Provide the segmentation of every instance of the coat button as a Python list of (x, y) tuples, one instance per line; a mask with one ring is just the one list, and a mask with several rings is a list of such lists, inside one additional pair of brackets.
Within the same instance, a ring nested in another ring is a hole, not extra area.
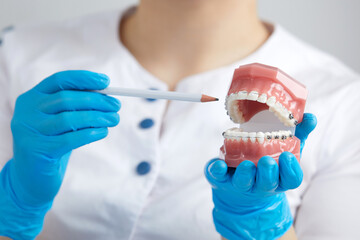
[(141, 162), (140, 162), (137, 167), (136, 170), (139, 175), (144, 175), (150, 172), (151, 168), (151, 164), (149, 162), (145, 161)]
[[(150, 98), (146, 98), (144, 99), (150, 102), (156, 101), (158, 99)], [(159, 90), (156, 88), (149, 88), (149, 90)]]
[(154, 120), (150, 118), (147, 118), (143, 120), (139, 123), (139, 127), (143, 129), (147, 129), (152, 127), (154, 124)]

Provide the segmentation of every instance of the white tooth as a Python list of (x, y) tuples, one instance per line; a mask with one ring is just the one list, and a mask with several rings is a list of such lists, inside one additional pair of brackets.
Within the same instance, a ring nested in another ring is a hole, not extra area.
[(281, 135), (280, 139), (285, 140), (288, 138), (287, 133), (287, 131), (281, 131)]
[(293, 135), (291, 131), (290, 130), (289, 133), (289, 137), (291, 137), (292, 139)]
[(248, 95), (246, 91), (241, 91), (237, 93), (237, 99), (240, 100), (245, 100), (246, 99)]
[(286, 122), (285, 120), (285, 125), (288, 127), (292, 127), (293, 126), (289, 120), (289, 118)]
[(289, 114), (287, 110), (286, 109), (282, 111), (281, 116), (284, 120), (288, 120), (288, 118)]
[(241, 139), (245, 142), (247, 142), (249, 133), (247, 132), (241, 132)]
[(276, 111), (276, 112), (280, 113), (281, 111), (283, 106), (282, 105), (280, 102), (276, 102), (274, 107)]
[(265, 94), (263, 94), (260, 96), (258, 96), (260, 97), (256, 100), (261, 103), (266, 103), (267, 99), (267, 95)]
[(269, 107), (273, 107), (274, 106), (276, 102), (276, 98), (273, 96), (269, 98), (266, 102), (266, 103)]
[(262, 132), (257, 132), (256, 135), (257, 138), (264, 138), (265, 134)]
[(269, 107), (269, 111), (271, 112), (275, 112), (275, 108), (273, 107)]
[[(275, 139), (275, 137), (280, 137), (279, 136), (279, 132), (273, 131), (275, 132), (271, 132), (272, 138), (273, 139)], [(277, 138), (277, 139), (278, 139), (279, 138)]]
[(247, 132), (242, 132), (242, 137), (244, 138), (248, 138), (249, 137), (249, 133)]
[[(265, 135), (265, 139), (269, 140), (271, 139), (272, 138), (272, 134), (270, 132), (266, 132)], [(269, 139), (269, 138), (270, 138), (270, 139)]]
[(262, 132), (257, 132), (256, 136), (257, 140), (259, 143), (263, 143), (265, 139), (264, 140), (265, 134)]
[(281, 114), (277, 114), (279, 115), (276, 115), (282, 124), (283, 122), (284, 126), (286, 124), (285, 119), (283, 119)]
[(242, 134), (241, 139), (245, 142), (249, 141), (248, 140), (248, 132), (242, 132)]
[(248, 100), (256, 101), (258, 99), (258, 95), (259, 95), (257, 91), (251, 91), (247, 97), (247, 101)]
[(290, 126), (296, 126), (295, 122), (296, 120), (295, 119), (291, 119), (290, 121), (289, 119), (289, 123), (292, 125)]
[(255, 138), (257, 134), (256, 132), (250, 132), (249, 135), (249, 137), (251, 137)]
[(250, 141), (254, 143), (256, 140), (256, 132), (250, 132), (249, 135)]
[(233, 127), (235, 128), (231, 128), (225, 131), (225, 137), (233, 138), (237, 136), (238, 135), (237, 133), (237, 129), (239, 128)]

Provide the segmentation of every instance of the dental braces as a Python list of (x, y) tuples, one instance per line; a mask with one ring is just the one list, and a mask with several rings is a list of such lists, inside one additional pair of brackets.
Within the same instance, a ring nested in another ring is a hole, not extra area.
[(289, 138), (293, 138), (293, 135), (291, 131), (287, 130), (288, 131), (284, 131), (262, 132), (244, 132), (239, 128), (232, 128), (227, 130), (222, 134), (226, 139), (237, 140), (241, 140), (245, 141), (249, 140), (253, 142), (258, 141), (261, 143), (265, 140), (273, 140), (271, 139), (278, 140), (285, 140)]

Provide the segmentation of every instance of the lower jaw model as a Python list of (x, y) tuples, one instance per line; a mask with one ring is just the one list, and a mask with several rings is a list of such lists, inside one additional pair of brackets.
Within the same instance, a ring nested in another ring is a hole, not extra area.
[(272, 157), (277, 161), (282, 152), (287, 151), (293, 153), (299, 161), (300, 159), (300, 140), (294, 136), (294, 132), (296, 125), (302, 121), (307, 95), (307, 91), (306, 87), (278, 69), (273, 67), (257, 63), (241, 66), (235, 70), (230, 88), (227, 95), (225, 105), (228, 114), (234, 123), (240, 124), (240, 128), (232, 128), (227, 130), (223, 133), (224, 139), (224, 143), (220, 150), (220, 158), (224, 160), (229, 167), (237, 167), (242, 161), (249, 160), (256, 164), (261, 157), (267, 155)]

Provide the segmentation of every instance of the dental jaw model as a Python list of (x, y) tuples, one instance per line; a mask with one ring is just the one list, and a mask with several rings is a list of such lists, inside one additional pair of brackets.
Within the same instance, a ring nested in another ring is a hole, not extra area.
[(272, 157), (277, 161), (282, 152), (287, 151), (293, 153), (299, 161), (300, 159), (300, 140), (294, 136), (295, 126), (302, 121), (303, 114), (307, 95), (306, 87), (278, 69), (273, 67), (256, 63), (242, 66), (235, 70), (230, 88), (227, 95), (225, 105), (228, 114), (233, 122), (240, 124), (240, 128), (232, 128), (227, 130), (223, 133), (224, 139), (224, 144), (220, 150), (220, 158), (224, 160), (229, 167), (237, 167), (243, 160), (250, 160), (256, 164), (261, 157), (267, 155)]

